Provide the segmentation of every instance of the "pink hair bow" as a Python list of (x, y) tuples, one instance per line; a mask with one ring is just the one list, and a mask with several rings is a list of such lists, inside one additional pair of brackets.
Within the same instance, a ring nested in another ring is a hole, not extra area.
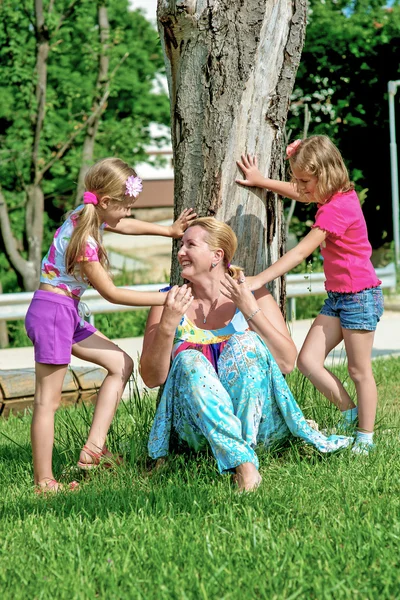
[(96, 205), (98, 204), (98, 200), (95, 194), (89, 191), (85, 191), (83, 195), (83, 200), (84, 204), (92, 204)]
[(287, 146), (286, 151), (286, 158), (289, 158), (293, 156), (296, 152), (298, 148), (302, 141), (301, 139), (297, 139)]

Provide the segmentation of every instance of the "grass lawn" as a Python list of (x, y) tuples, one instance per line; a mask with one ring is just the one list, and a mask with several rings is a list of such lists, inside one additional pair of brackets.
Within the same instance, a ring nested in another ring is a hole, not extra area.
[[(262, 487), (254, 494), (237, 494), (228, 476), (219, 476), (211, 455), (174, 454), (161, 471), (150, 472), (146, 456), (146, 438), (154, 410), (154, 399), (145, 396), (120, 407), (110, 434), (109, 447), (126, 453), (126, 465), (111, 471), (97, 471), (84, 478), (73, 470), (90, 416), (90, 409), (82, 406), (57, 412), (55, 475), (65, 481), (80, 477), (80, 491), (39, 498), (33, 494), (31, 456), (29, 440), (30, 414), (0, 421), (0, 478), (2, 493), (0, 529), (1, 548), (0, 597), (6, 599), (190, 599), (270, 599), (400, 599), (400, 413), (400, 358), (373, 362), (380, 396), (375, 452), (368, 457), (355, 456), (348, 450), (326, 457), (300, 443), (288, 444), (269, 453), (260, 452)], [(287, 380), (307, 415), (329, 430), (337, 420), (337, 413), (295, 372)]]

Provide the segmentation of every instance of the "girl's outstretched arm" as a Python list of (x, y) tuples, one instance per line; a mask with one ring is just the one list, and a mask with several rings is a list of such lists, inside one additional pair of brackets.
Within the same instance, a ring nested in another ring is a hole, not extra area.
[(311, 254), (326, 238), (328, 233), (316, 227), (311, 230), (296, 246), (285, 254), (268, 268), (255, 276), (246, 278), (247, 285), (250, 290), (256, 290), (260, 288), (264, 285), (288, 272), (299, 264)]
[(130, 218), (121, 219), (117, 226), (113, 228), (106, 225), (106, 230), (109, 231), (127, 235), (155, 235), (176, 238), (180, 238), (183, 234), (190, 222), (198, 216), (191, 207), (188, 209), (184, 209), (176, 221), (170, 226), (165, 226), (154, 223), (151, 223)]
[(105, 299), (112, 303), (133, 306), (160, 306), (164, 304), (167, 294), (162, 292), (142, 292), (117, 288), (106, 271), (99, 262), (84, 262), (83, 267), (84, 273), (90, 283), (100, 294)]
[(258, 168), (258, 162), (256, 157), (249, 154), (245, 155), (241, 155), (241, 161), (237, 161), (237, 165), (242, 171), (245, 179), (236, 179), (236, 183), (244, 186), (265, 188), (284, 197), (290, 198), (299, 201), (300, 197), (295, 184), (267, 178), (262, 175)]

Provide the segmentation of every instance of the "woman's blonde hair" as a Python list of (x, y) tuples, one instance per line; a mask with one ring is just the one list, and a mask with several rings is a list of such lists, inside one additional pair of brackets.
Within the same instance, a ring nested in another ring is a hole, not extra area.
[[(347, 192), (354, 189), (354, 184), (350, 181), (348, 172), (341, 155), (338, 149), (327, 136), (321, 135), (315, 135), (302, 140), (289, 159), (291, 169), (295, 168), (317, 177), (316, 192), (316, 198), (319, 203), (326, 203), (335, 193), (342, 192)], [(293, 174), (291, 179), (295, 182)]]
[[(84, 254), (85, 248), (89, 238), (93, 238), (98, 246), (99, 263), (109, 272), (109, 263), (106, 251), (101, 239), (100, 228), (101, 223), (96, 204), (85, 204), (81, 210), (76, 214), (77, 220), (66, 252), (65, 265), (68, 274), (77, 275), (77, 265), (80, 264), (79, 275), (83, 277), (81, 258)], [(126, 195), (126, 182), (129, 176), (136, 176), (135, 170), (122, 160), (115, 158), (105, 158), (94, 164), (88, 171), (85, 178), (85, 190), (94, 193), (98, 199), (107, 196), (111, 198), (110, 202), (132, 202), (132, 197)]]
[(201, 217), (192, 221), (188, 226), (188, 228), (196, 226), (202, 227), (207, 233), (206, 241), (211, 251), (214, 251), (218, 249), (222, 249), (224, 253), (224, 264), (230, 276), (237, 280), (242, 267), (230, 264), (237, 249), (237, 239), (236, 235), (229, 225), (212, 217)]

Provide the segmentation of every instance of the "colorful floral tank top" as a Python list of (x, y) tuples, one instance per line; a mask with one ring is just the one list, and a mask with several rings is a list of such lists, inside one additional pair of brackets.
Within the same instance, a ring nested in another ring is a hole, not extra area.
[(247, 321), (241, 312), (237, 309), (231, 321), (224, 327), (220, 329), (208, 330), (200, 329), (185, 316), (184, 314), (179, 325), (176, 329), (172, 351), (172, 358), (175, 358), (178, 353), (188, 349), (195, 349), (202, 353), (210, 362), (218, 373), (217, 365), (219, 357), (224, 347), (231, 336), (236, 333), (247, 331), (249, 328)]
[[(40, 282), (48, 284), (67, 291), (80, 298), (89, 286), (89, 282), (76, 278), (66, 272), (65, 259), (65, 254), (73, 232), (74, 227), (76, 227), (80, 211), (85, 207), (81, 204), (77, 209), (72, 212), (61, 227), (56, 232), (52, 243), (47, 254), (42, 260)], [(95, 240), (89, 236), (83, 255), (77, 261), (99, 261), (98, 252), (98, 246)], [(99, 229), (103, 230), (106, 226), (104, 222)]]

